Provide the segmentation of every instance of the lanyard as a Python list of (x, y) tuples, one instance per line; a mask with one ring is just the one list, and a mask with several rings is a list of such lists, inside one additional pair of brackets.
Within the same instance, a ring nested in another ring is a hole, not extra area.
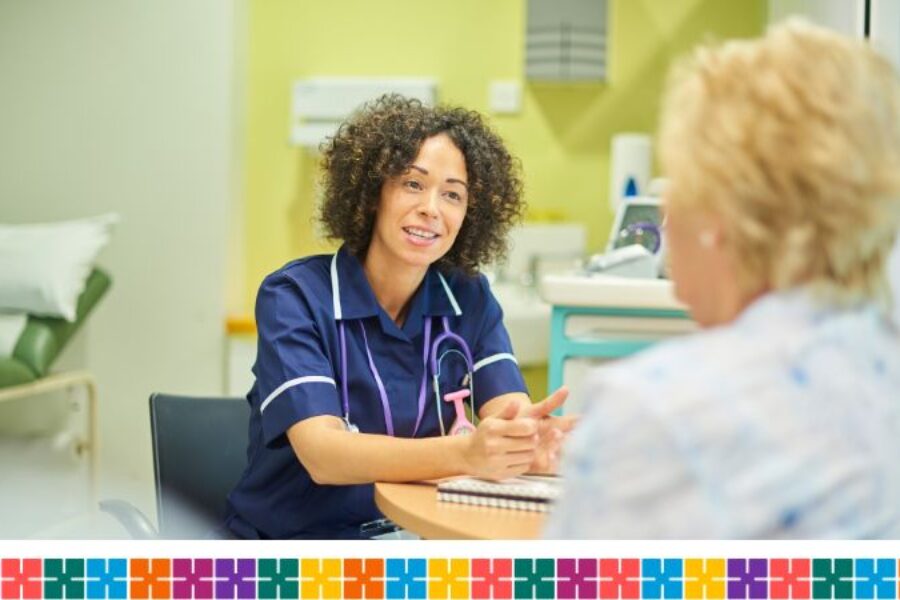
[[(381, 377), (373, 358), (368, 342), (364, 322), (358, 321), (361, 332), (370, 370), (375, 380), (383, 410), (387, 434), (394, 437), (394, 428), (389, 399)], [(417, 417), (412, 437), (416, 436), (424, 414), (428, 368), (428, 362), (432, 323), (431, 317), (426, 317), (423, 350), (423, 373), (417, 405)], [(344, 420), (350, 430), (359, 430), (350, 421), (346, 340), (344, 321), (340, 320), (338, 325), (341, 348), (341, 377), (343, 412)], [(445, 328), (449, 327), (445, 317), (444, 322)]]

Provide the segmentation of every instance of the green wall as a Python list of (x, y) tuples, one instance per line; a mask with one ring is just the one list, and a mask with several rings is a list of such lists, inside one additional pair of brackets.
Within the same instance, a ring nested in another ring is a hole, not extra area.
[[(437, 78), (439, 99), (488, 113), (488, 84), (493, 80), (523, 79), (525, 0), (457, 0), (442, 3), (418, 0), (251, 0), (246, 106), (245, 239), (246, 308), (251, 308), (260, 278), (293, 257), (328, 249), (317, 240), (313, 223), (317, 161), (308, 151), (288, 145), (291, 84), (294, 80), (314, 76), (413, 76)], [(607, 206), (609, 137), (620, 131), (654, 131), (664, 77), (670, 61), (702, 40), (756, 35), (762, 31), (766, 17), (766, 0), (610, 0), (609, 81), (603, 84), (555, 84), (523, 82), (523, 108), (519, 114), (492, 116), (491, 120), (523, 164), (530, 220), (574, 220), (588, 224), (591, 249), (603, 244), (611, 219)]]

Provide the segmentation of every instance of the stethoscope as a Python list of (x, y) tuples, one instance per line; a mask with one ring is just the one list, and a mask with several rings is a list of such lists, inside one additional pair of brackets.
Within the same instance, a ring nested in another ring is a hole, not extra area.
[[(474, 385), (473, 380), (474, 364), (470, 348), (463, 338), (451, 331), (447, 317), (442, 317), (444, 331), (431, 343), (432, 319), (427, 317), (425, 324), (423, 351), (423, 374), (420, 386), (417, 405), (417, 417), (412, 436), (416, 436), (425, 411), (426, 399), (426, 387), (430, 365), (435, 402), (442, 435), (460, 435), (469, 434), (475, 431), (475, 427), (466, 415), (464, 404), (467, 398), (474, 419)], [(455, 420), (448, 432), (445, 427), (442, 415), (439, 379), (442, 362), (446, 355), (456, 354), (462, 357), (466, 365), (467, 372), (462, 382), (462, 388), (444, 395), (443, 400), (454, 404), (455, 412)], [(366, 352), (369, 368), (377, 387), (383, 410), (387, 433), (390, 437), (395, 435), (389, 400), (383, 381), (373, 359), (363, 321), (358, 322)], [(345, 324), (343, 320), (338, 321), (340, 344), (342, 402), (343, 420), (348, 431), (358, 433), (360, 429), (351, 421), (349, 399)], [(449, 349), (438, 355), (441, 344), (454, 341), (460, 349)]]

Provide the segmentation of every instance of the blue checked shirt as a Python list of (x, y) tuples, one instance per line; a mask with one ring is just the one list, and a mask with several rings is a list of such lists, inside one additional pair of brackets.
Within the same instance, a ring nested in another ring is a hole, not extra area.
[(870, 305), (841, 309), (818, 305), (806, 291), (766, 295), (747, 308), (733, 323), (659, 345), (633, 358), (594, 371), (583, 389), (589, 390), (584, 417), (566, 445), (563, 468), (565, 491), (549, 520), (546, 536), (555, 538), (900, 538), (900, 332), (884, 313)]

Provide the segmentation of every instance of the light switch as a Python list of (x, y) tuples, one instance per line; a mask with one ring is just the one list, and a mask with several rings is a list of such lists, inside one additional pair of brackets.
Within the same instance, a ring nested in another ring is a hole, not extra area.
[(520, 82), (515, 80), (496, 80), (489, 83), (489, 106), (491, 111), (496, 114), (515, 114), (521, 112), (522, 100), (522, 87)]

